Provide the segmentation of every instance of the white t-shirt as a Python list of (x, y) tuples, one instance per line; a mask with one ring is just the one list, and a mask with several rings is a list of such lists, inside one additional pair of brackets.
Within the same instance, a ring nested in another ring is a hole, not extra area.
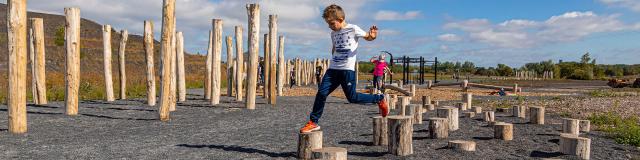
[(346, 70), (350, 70), (355, 71), (356, 56), (357, 52), (358, 43), (358, 39), (366, 36), (366, 32), (356, 25), (351, 24), (347, 24), (345, 27), (338, 31), (332, 31), (331, 34), (333, 44), (335, 48), (335, 52), (332, 56), (332, 61), (331, 61), (329, 69)]

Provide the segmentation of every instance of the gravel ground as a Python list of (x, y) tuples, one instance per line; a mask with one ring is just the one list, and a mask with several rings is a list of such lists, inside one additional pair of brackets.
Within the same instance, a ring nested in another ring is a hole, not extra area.
[[(8, 133), (6, 125), (0, 126), (0, 159), (294, 159), (296, 153), (298, 129), (306, 122), (313, 103), (313, 97), (279, 97), (276, 108), (266, 104), (264, 100), (259, 98), (256, 110), (250, 111), (242, 108), (243, 104), (235, 102), (229, 97), (222, 98), (221, 105), (213, 107), (193, 93), (201, 93), (203, 90), (192, 90), (188, 102), (179, 104), (176, 111), (171, 113), (172, 120), (168, 123), (157, 121), (157, 109), (153, 107), (146, 107), (142, 100), (133, 100), (109, 102), (97, 101), (86, 101), (81, 103), (78, 116), (71, 117), (64, 115), (62, 102), (56, 102), (43, 106), (28, 106), (29, 131), (25, 134), (15, 135)], [(377, 107), (369, 105), (346, 104), (347, 100), (329, 97), (325, 113), (320, 123), (324, 132), (324, 146), (334, 146), (348, 148), (350, 159), (529, 159), (552, 158), (573, 159), (577, 157), (558, 154), (559, 117), (548, 115), (546, 125), (534, 125), (523, 123), (527, 121), (499, 114), (495, 115), (497, 120), (514, 123), (514, 141), (504, 141), (492, 139), (492, 129), (479, 119), (460, 118), (460, 130), (451, 133), (448, 139), (434, 140), (428, 138), (427, 123), (414, 126), (413, 155), (402, 157), (394, 156), (386, 153), (386, 146), (371, 146), (371, 122), (370, 117), (378, 114)], [(612, 140), (604, 137), (601, 132), (592, 132), (581, 135), (592, 139), (591, 154), (592, 159), (627, 159), (638, 156), (639, 152), (635, 147), (617, 144)], [(445, 148), (447, 141), (460, 139), (477, 141), (477, 152), (463, 152), (453, 151)], [(7, 117), (7, 106), (0, 106), (0, 117)], [(435, 115), (431, 112), (424, 115), (425, 119)], [(7, 124), (7, 119), (1, 118), (0, 124)]]

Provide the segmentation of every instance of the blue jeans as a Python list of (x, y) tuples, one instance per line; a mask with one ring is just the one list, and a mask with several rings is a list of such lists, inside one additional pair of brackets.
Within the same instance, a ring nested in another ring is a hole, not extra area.
[(382, 76), (375, 76), (374, 74), (373, 80), (373, 84), (374, 88), (379, 89), (377, 90), (381, 90), (382, 86), (381, 87)]
[(357, 93), (356, 90), (356, 86), (355, 71), (347, 70), (342, 70), (328, 69), (321, 82), (318, 88), (318, 91), (315, 98), (313, 109), (310, 116), (310, 120), (315, 123), (317, 123), (322, 115), (326, 100), (329, 94), (335, 90), (339, 86), (341, 86), (347, 99), (351, 103), (364, 104), (377, 103), (385, 97), (382, 95), (376, 95)]

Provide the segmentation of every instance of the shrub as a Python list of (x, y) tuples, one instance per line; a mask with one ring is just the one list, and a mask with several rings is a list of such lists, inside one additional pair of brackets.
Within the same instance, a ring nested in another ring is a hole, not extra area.
[(617, 143), (626, 144), (637, 146), (640, 146), (640, 126), (638, 123), (638, 118), (636, 117), (622, 118), (622, 117), (611, 112), (606, 112), (608, 113), (594, 114), (588, 118), (593, 125), (597, 126), (597, 129), (605, 132), (614, 139)]

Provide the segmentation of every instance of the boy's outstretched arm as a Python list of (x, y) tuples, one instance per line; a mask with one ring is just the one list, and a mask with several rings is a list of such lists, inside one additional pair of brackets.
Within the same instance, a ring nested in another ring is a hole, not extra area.
[(372, 41), (376, 39), (378, 30), (377, 26), (373, 25), (374, 26), (370, 27), (370, 29), (366, 36), (364, 37), (363, 38), (368, 41)]

